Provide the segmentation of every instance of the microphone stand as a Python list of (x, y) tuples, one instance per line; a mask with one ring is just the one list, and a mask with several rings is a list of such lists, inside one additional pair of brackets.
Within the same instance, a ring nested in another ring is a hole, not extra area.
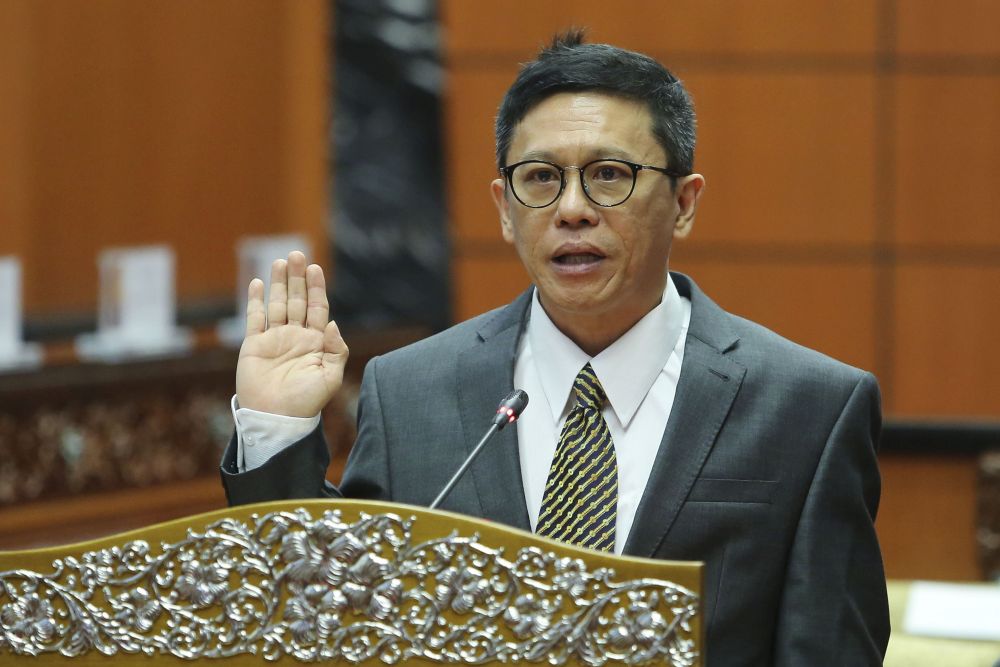
[(489, 429), (435, 499), (428, 507), (435, 510), (453, 488), (459, 479), (479, 454), (491, 438), (508, 424), (516, 421), (528, 403), (528, 395), (522, 390), (513, 390), (501, 403)]
[(491, 438), (500, 430), (498, 424), (493, 424), (470, 454), (435, 499), (429, 506), (430, 509), (435, 509), (445, 498)]

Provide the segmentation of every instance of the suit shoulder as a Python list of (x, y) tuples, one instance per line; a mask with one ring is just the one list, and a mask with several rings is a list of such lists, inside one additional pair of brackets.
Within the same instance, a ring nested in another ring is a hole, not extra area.
[[(464, 321), (428, 337), (392, 351), (373, 359), (377, 364), (379, 375), (390, 375), (394, 378), (432, 378), (447, 372), (463, 352), (480, 344), (486, 336), (494, 335), (508, 328), (520, 326), (520, 300)], [(372, 369), (376, 364), (370, 362)]]
[(729, 312), (718, 305), (699, 288), (691, 278), (683, 274), (671, 273), (679, 292), (690, 300), (692, 309), (688, 336), (725, 355), (757, 377), (794, 385), (817, 380), (822, 383), (855, 386), (864, 379), (874, 384), (874, 375), (835, 359), (827, 355), (794, 342), (759, 324)]
[(790, 375), (805, 379), (811, 379), (826, 382), (844, 382), (853, 386), (866, 377), (874, 381), (874, 377), (869, 372), (838, 360), (828, 355), (790, 340), (760, 324), (738, 316), (730, 314), (734, 330), (739, 334), (739, 341), (734, 352), (736, 358), (752, 366), (769, 368), (780, 375)]

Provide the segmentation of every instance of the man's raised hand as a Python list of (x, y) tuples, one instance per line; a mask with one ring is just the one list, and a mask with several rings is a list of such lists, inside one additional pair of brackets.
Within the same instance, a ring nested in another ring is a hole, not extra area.
[(270, 293), (265, 307), (263, 282), (256, 278), (249, 284), (246, 330), (238, 361), (236, 383), (237, 396), (240, 407), (276, 414), (298, 417), (312, 417), (318, 414), (341, 387), (348, 349), (334, 321), (330, 320), (325, 281), (321, 267), (314, 264), (307, 267), (305, 255), (295, 250), (284, 260), (277, 260), (272, 264)]

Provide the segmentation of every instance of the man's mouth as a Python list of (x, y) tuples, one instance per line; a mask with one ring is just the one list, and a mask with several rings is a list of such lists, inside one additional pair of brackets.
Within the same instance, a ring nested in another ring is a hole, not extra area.
[(554, 262), (558, 264), (567, 266), (591, 264), (600, 261), (604, 257), (595, 253), (585, 252), (581, 253), (570, 253), (554, 256)]

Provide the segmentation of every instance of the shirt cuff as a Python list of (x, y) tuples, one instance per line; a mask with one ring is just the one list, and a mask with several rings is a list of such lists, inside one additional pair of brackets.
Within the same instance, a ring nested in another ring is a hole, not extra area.
[(319, 415), (309, 418), (293, 417), (258, 411), (239, 407), (236, 395), (231, 398), (231, 408), (236, 429), (237, 445), (236, 465), (240, 473), (260, 467), (272, 457), (303, 438), (315, 429), (321, 419)]

